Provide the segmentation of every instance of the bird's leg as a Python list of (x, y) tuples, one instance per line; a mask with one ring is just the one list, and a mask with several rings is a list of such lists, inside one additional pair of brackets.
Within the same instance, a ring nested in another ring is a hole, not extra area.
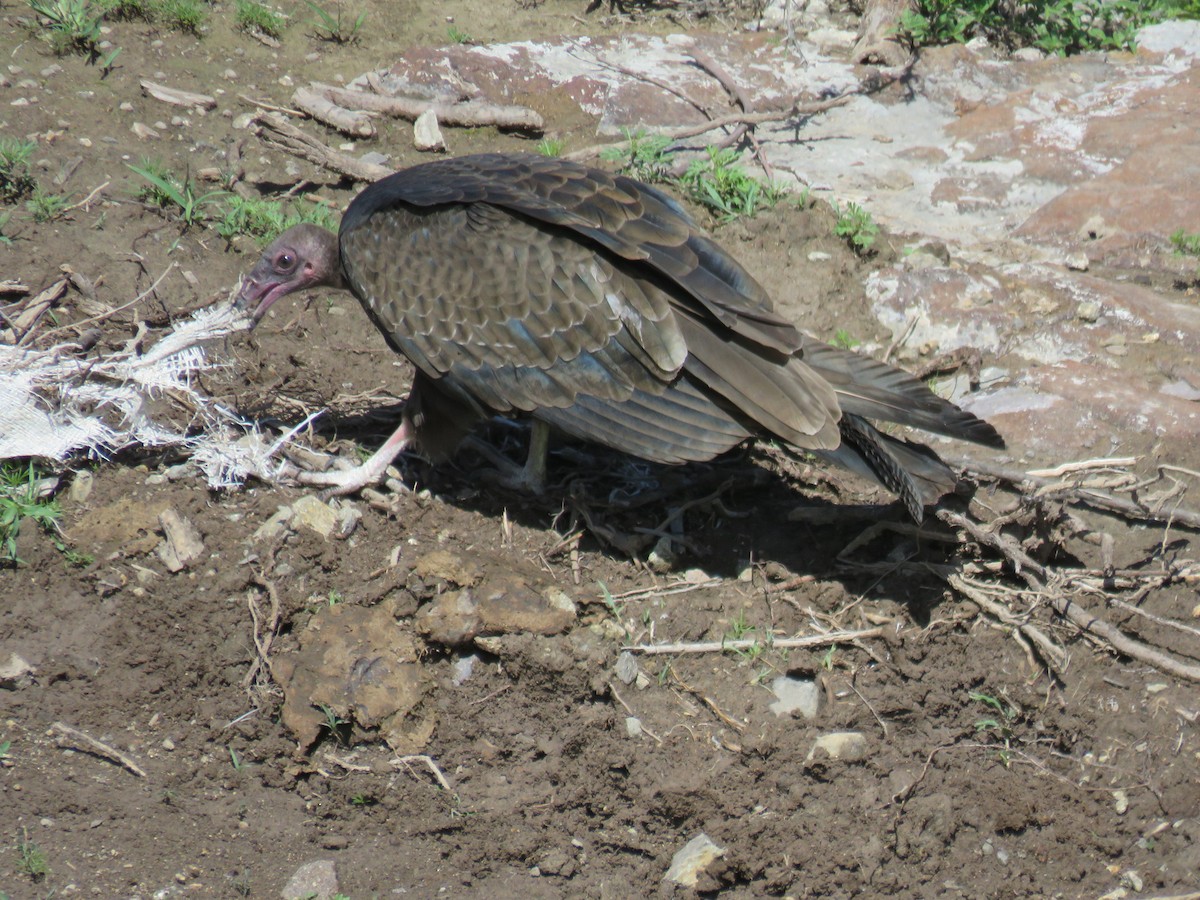
[(545, 488), (550, 431), (549, 425), (535, 418), (532, 423), (528, 455), (522, 471), (521, 479), (524, 486), (534, 493), (542, 493)]
[(491, 475), (499, 484), (511, 489), (540, 494), (545, 490), (546, 468), (550, 429), (547, 424), (536, 419), (532, 421), (528, 455), (524, 466), (518, 466), (483, 440), (473, 437), (468, 439), (473, 449), (488, 460), (496, 470)]
[(365, 462), (353, 468), (321, 472), (301, 472), (296, 478), (303, 484), (327, 487), (329, 495), (338, 496), (353, 493), (382, 481), (387, 469), (401, 452), (413, 442), (414, 437), (412, 424), (406, 415), (400, 425), (380, 448)]

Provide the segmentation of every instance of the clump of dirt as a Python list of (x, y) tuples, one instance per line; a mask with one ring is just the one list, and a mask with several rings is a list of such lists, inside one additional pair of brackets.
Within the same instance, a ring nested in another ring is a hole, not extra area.
[[(1011, 623), (999, 624), (916, 568), (962, 561), (904, 529), (902, 512), (879, 494), (768, 447), (686, 469), (650, 466), (585, 447), (561, 446), (551, 461), (552, 491), (536, 499), (489, 486), (469, 453), (439, 469), (408, 461), (411, 492), (351, 502), (353, 528), (322, 534), (299, 513), (306, 490), (257, 485), (215, 494), (174, 457), (139, 453), (72, 467), (89, 475), (61, 494), (67, 558), (45, 535), (26, 527), (16, 547), (23, 564), (0, 571), (0, 807), (0, 894), (276, 896), (302, 863), (331, 858), (345, 896), (652, 896), (682, 890), (663, 880), (677, 852), (702, 832), (721, 849), (697, 874), (691, 891), (728, 896), (1093, 896), (1114, 889), (1178, 893), (1200, 879), (1193, 692), (1145, 665), (1097, 652), (1072, 628), (1055, 626), (1071, 661), (1052, 679)], [(139, 22), (108, 22), (104, 38), (123, 50), (111, 72), (13, 40), (0, 81), (5, 133), (36, 139), (35, 174), (82, 204), (46, 223), (17, 208), (5, 227), (4, 271), (38, 289), (68, 267), (89, 279), (95, 297), (74, 289), (55, 315), (74, 323), (106, 304), (93, 352), (102, 353), (228, 294), (257, 251), (171, 217), (133, 197), (142, 185), (126, 166), (153, 157), (177, 173), (223, 168), (237, 145), (250, 182), (310, 183), (337, 206), (354, 195), (352, 185), (256, 145), (234, 126), (252, 98), (285, 106), (293, 80), (351, 78), (416, 42), (445, 42), (449, 23), (479, 41), (629, 27), (625, 19), (581, 17), (582, 5), (454, 2), (368, 3), (361, 43), (338, 46), (313, 39), (302, 8), (277, 48), (232, 29), (230, 9), (214, 5), (202, 39)], [(238, 370), (207, 377), (206, 389), (248, 414), (294, 422), (325, 406), (334, 425), (320, 435), (337, 451), (388, 433), (410, 376), (350, 299), (339, 295), (278, 309), (253, 335), (232, 339)], [(871, 343), (884, 337), (862, 299), (862, 276), (894, 258), (886, 240), (865, 260), (833, 236), (828, 212), (786, 202), (756, 219), (718, 228), (717, 234), (809, 332)], [(446, 622), (465, 605), (481, 615), (495, 583), (528, 599), (521, 630), (479, 626), (451, 641)], [(165, 510), (191, 525), (204, 553), (175, 572), (159, 556)], [(142, 75), (219, 97), (206, 115), (163, 108), (141, 92)], [(1149, 529), (1123, 533), (1116, 568), (1154, 556), (1167, 537)], [(779, 712), (780, 678), (811, 687), (816, 710)], [(457, 150), (527, 147), (519, 138), (484, 129), (455, 141)], [(415, 160), (406, 126), (388, 125), (378, 141), (401, 164)], [(622, 648), (669, 641), (734, 650), (630, 655)], [(1194, 587), (1180, 583), (1153, 601), (1178, 609), (1195, 602)], [(784, 648), (779, 637), (827, 633), (811, 647)], [(26, 12), (6, 8), (3, 33), (16, 36)], [(102, 747), (65, 737), (55, 721), (81, 730)], [(658, 539), (676, 522), (684, 526), (667, 548)], [(102, 749), (135, 759), (142, 777)]]

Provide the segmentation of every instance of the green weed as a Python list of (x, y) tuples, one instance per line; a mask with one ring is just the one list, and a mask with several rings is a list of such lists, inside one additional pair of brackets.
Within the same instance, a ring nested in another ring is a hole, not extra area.
[(915, 7), (902, 14), (896, 33), (915, 47), (933, 44), (961, 43), (980, 35), (992, 43), (1010, 49), (1032, 46), (1052, 55), (1068, 55), (1091, 50), (1134, 50), (1137, 30), (1145, 25), (1171, 17), (1196, 17), (1200, 12), (1200, 3), (1195, 0), (1177, 0), (1167, 3), (1144, 0), (1037, 0), (1013, 6), (990, 0), (917, 0)]
[(1170, 235), (1169, 239), (1171, 243), (1176, 249), (1178, 255), (1200, 256), (1200, 233), (1190, 233), (1181, 228)]
[(60, 217), (68, 205), (69, 198), (65, 195), (49, 193), (39, 186), (34, 189), (33, 196), (25, 203), (36, 222), (50, 222)]
[(1012, 744), (1014, 736), (1013, 725), (1017, 715), (1017, 709), (1007, 706), (995, 697), (978, 691), (971, 691), (968, 695), (971, 700), (981, 703), (997, 713), (997, 716), (988, 716), (975, 721), (975, 730), (978, 735), (989, 734), (998, 739), (1002, 746), (997, 751), (997, 758), (1007, 767), (1011, 766)]
[(48, 861), (44, 852), (39, 848), (37, 844), (29, 840), (27, 830), (23, 826), (21, 839), (17, 843), (18, 862), (17, 869), (20, 873), (27, 875), (35, 882), (42, 882), (50, 872)]
[(0, 201), (11, 202), (29, 195), (37, 185), (31, 171), (30, 160), (36, 146), (34, 142), (12, 137), (0, 137)]
[(668, 175), (669, 156), (667, 150), (672, 140), (664, 136), (647, 134), (644, 130), (636, 130), (625, 129), (626, 145), (606, 148), (601, 153), (601, 158), (607, 161), (618, 163), (622, 172), (640, 180), (652, 183), (666, 180)]
[(353, 43), (359, 39), (359, 33), (367, 14), (364, 12), (355, 17), (352, 24), (348, 16), (344, 18), (343, 4), (339, 2), (334, 3), (335, 12), (331, 13), (311, 0), (304, 0), (305, 4), (317, 14), (319, 21), (315, 23), (317, 30), (315, 35), (318, 39), (340, 44)]
[(561, 156), (565, 146), (565, 142), (559, 139), (543, 138), (536, 146), (536, 151), (540, 154), (547, 157), (556, 157)]
[(99, 0), (99, 6), (104, 12), (106, 18), (123, 21), (139, 21), (150, 22), (154, 20), (155, 6), (154, 0)]
[(146, 199), (165, 209), (177, 209), (186, 229), (192, 225), (202, 223), (206, 218), (205, 208), (214, 205), (219, 198), (228, 195), (227, 191), (217, 190), (198, 195), (194, 181), (187, 174), (181, 180), (156, 163), (148, 164), (144, 161), (142, 166), (125, 165), (149, 183), (138, 191), (138, 199)]
[(11, 741), (7, 740), (0, 742), (0, 765), (4, 765), (10, 763), (11, 761), (9, 753), (11, 746)]
[(61, 55), (72, 53), (88, 54), (94, 57), (97, 53), (97, 45), (100, 39), (100, 29), (104, 16), (104, 11), (92, 6), (90, 0), (28, 0), (29, 7), (42, 21), (43, 26), (47, 29), (50, 43), (55, 52)]
[(832, 339), (829, 343), (835, 347), (846, 350), (852, 350), (862, 343), (854, 338), (844, 329), (837, 329)]
[(457, 44), (470, 44), (474, 42), (472, 36), (468, 33), (460, 29), (454, 25), (450, 25), (447, 30), (447, 35), (451, 42)]
[(0, 212), (0, 245), (8, 246), (12, 244), (12, 237), (4, 233), (7, 226), (12, 216), (11, 211)]
[(199, 36), (201, 29), (207, 20), (207, 13), (203, 5), (197, 0), (156, 0), (155, 7), (155, 20), (160, 21), (172, 30)]
[(325, 718), (320, 727), (325, 728), (336, 743), (342, 746), (348, 746), (350, 738), (350, 722), (338, 716), (332, 708), (324, 704), (319, 704), (317, 707)]
[(267, 244), (284, 231), (297, 224), (307, 222), (329, 230), (336, 230), (337, 224), (334, 214), (325, 205), (306, 202), (288, 211), (279, 202), (254, 198), (245, 198), (231, 194), (223, 216), (214, 227), (217, 232), (229, 242), (239, 235), (253, 236), (261, 245)]
[(724, 223), (743, 216), (751, 217), (764, 208), (772, 208), (783, 195), (783, 191), (775, 186), (761, 182), (736, 165), (741, 155), (732, 148), (721, 149), (708, 147), (707, 158), (694, 161), (680, 180), (681, 185), (695, 201), (705, 206)]
[(235, 13), (235, 21), (236, 27), (242, 30), (252, 32), (256, 31), (274, 38), (280, 37), (284, 28), (285, 22), (284, 17), (256, 0), (236, 0)]
[(837, 220), (835, 226), (835, 234), (846, 239), (853, 251), (860, 256), (869, 255), (878, 234), (878, 227), (868, 211), (854, 203), (848, 203), (844, 210), (835, 202), (833, 207)]
[[(56, 500), (42, 496), (40, 476), (31, 462), (27, 467), (6, 463), (0, 467), (0, 565), (7, 564), (16, 565), (22, 562), (17, 555), (16, 542), (24, 521), (29, 520), (43, 529), (57, 536), (61, 509)], [(61, 545), (61, 539), (55, 543)]]

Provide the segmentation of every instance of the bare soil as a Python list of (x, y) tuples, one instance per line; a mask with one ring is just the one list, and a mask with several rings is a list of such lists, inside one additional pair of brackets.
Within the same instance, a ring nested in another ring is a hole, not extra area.
[[(419, 489), (370, 506), (348, 539), (324, 538), (304, 528), (255, 537), (277, 510), (309, 492), (254, 483), (240, 492), (212, 493), (174, 457), (129, 453), (62, 473), (65, 543), (92, 562), (74, 566), (34, 527), (22, 530), (19, 567), (0, 570), (0, 664), (18, 652), (37, 672), (0, 695), (0, 891), (10, 897), (276, 897), (299, 865), (332, 858), (345, 896), (636, 897), (689, 892), (663, 880), (675, 852), (701, 831), (726, 849), (693, 890), (732, 897), (1095, 897), (1124, 885), (1132, 894), (1175, 894), (1200, 885), (1200, 788), (1194, 687), (1094, 647), (1061, 622), (1050, 631), (1072, 654), (1061, 678), (1051, 678), (1016, 639), (934, 578), (888, 573), (852, 560), (947, 562), (937, 543), (885, 531), (841, 562), (837, 556), (872, 523), (905, 521), (890, 499), (768, 448), (750, 448), (708, 465), (674, 469), (642, 465), (585, 447), (567, 447), (552, 458), (552, 491), (537, 499), (492, 487), (471, 454), (436, 469), (412, 459), (405, 474)], [(181, 224), (133, 198), (139, 182), (124, 164), (157, 157), (175, 171), (223, 166), (248, 95), (286, 106), (293, 80), (351, 78), (414, 44), (445, 42), (448, 18), (479, 41), (613, 30), (734, 27), (724, 20), (628, 22), (576, 2), (361, 2), (368, 20), (361, 44), (340, 46), (314, 40), (304, 7), (276, 50), (232, 29), (231, 4), (214, 5), (202, 39), (117, 21), (106, 37), (123, 50), (108, 77), (79, 57), (54, 57), (23, 25), (25, 6), (0, 7), (1, 130), (38, 140), (36, 176), (79, 200), (103, 184), (97, 200), (47, 224), (17, 207), (0, 250), (0, 274), (41, 288), (67, 266), (91, 280), (101, 301), (121, 307), (175, 264), (155, 292), (104, 322), (95, 353), (124, 345), (144, 320), (161, 329), (174, 316), (224, 297), (257, 255), (250, 240), (228, 249), (212, 231)], [(247, 414), (295, 423), (313, 409), (330, 409), (317, 441), (348, 454), (385, 436), (409, 376), (348, 296), (285, 304), (232, 350), (240, 367), (208, 386)], [(282, 687), (255, 663), (273, 623), (272, 661), (293, 658), (315, 628), (333, 629), (346, 610), (383, 608), (415, 649), (427, 754), (449, 783), (446, 791), (424, 762), (396, 763), (397, 751), (361, 722), (326, 728), (304, 748), (280, 719)], [(862, 276), (894, 251), (862, 262), (831, 234), (829, 212), (787, 205), (716, 232), (810, 332), (881, 338), (862, 298)], [(578, 605), (573, 625), (552, 637), (510, 632), (472, 650), (420, 640), (412, 624), (439, 595), (462, 586), (427, 562), (434, 550), (488, 578), (557, 586)], [(248, 142), (242, 152), (248, 183), (294, 184), (287, 167), (341, 205), (354, 187)], [(638, 657), (643, 679), (625, 683), (614, 670), (622, 645), (647, 641), (719, 641), (736, 635), (762, 639), (750, 651)], [(1188, 538), (1112, 521), (1118, 567), (1136, 566), (1161, 552), (1195, 556)], [(161, 510), (172, 509), (197, 527), (208, 557), (175, 574), (158, 557)], [(823, 701), (815, 720), (773, 714), (770, 683), (783, 673), (817, 680)], [(141, 76), (219, 95), (218, 109), (203, 116), (162, 106), (139, 90)], [(773, 636), (884, 626), (875, 637), (789, 653), (767, 645)], [(686, 509), (679, 557), (665, 573), (645, 566), (653, 535), (680, 505)], [(452, 135), (455, 152), (528, 146), (530, 142), (486, 129)], [(866, 736), (860, 757), (836, 760), (811, 749), (822, 734), (852, 731)], [(144, 778), (50, 727), (60, 721), (131, 757)], [(398, 166), (415, 161), (406, 124), (388, 125), (378, 142)], [(1197, 600), (1183, 584), (1155, 593), (1148, 609), (1177, 617)], [(585, 122), (554, 123), (571, 148), (594, 141)], [(56, 311), (63, 324), (87, 318), (75, 292)], [(19, 850), (41, 851), (49, 872), (34, 876)], [(160, 133), (142, 142), (129, 129), (138, 121)], [(494, 428), (490, 440), (517, 446), (522, 438)]]

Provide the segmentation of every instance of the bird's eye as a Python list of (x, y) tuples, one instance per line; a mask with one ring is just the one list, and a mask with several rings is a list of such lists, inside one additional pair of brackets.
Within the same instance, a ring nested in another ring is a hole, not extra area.
[(290, 252), (282, 252), (277, 258), (276, 263), (276, 267), (281, 270), (289, 270), (295, 265), (295, 257)]

